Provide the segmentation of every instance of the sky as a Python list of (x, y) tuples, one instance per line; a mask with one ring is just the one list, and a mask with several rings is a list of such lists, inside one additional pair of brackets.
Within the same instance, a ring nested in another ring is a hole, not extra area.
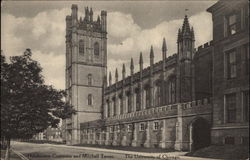
[[(143, 55), (144, 67), (149, 66), (149, 56), (150, 46), (153, 45), (155, 57), (155, 62), (160, 61), (162, 57), (161, 50), (163, 39), (165, 36), (168, 50), (167, 57), (177, 52), (176, 51), (177, 31), (182, 25), (185, 14), (188, 14), (190, 25), (194, 27), (195, 37), (195, 43), (196, 47), (212, 40), (212, 15), (205, 10), (217, 2), (216, 0), (204, 1), (176, 1), (172, 0), (168, 1), (7, 1), (1, 2), (1, 48), (6, 57), (14, 56), (23, 54), (26, 48), (30, 48), (32, 52), (32, 57), (39, 62), (43, 69), (42, 73), (46, 84), (51, 85), (58, 89), (65, 89), (65, 16), (71, 14), (71, 4), (78, 4), (78, 16), (84, 17), (84, 7), (92, 7), (94, 14), (94, 19), (100, 14), (101, 10), (107, 10), (108, 54), (108, 69), (114, 76), (115, 68), (121, 73), (123, 62), (126, 66), (128, 76), (131, 57), (133, 57), (135, 66), (135, 72), (139, 71), (139, 54), (141, 51)], [(119, 79), (122, 78), (120, 73)]]

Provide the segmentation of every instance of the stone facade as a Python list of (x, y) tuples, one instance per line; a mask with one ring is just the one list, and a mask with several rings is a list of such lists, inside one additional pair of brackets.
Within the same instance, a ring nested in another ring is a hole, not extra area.
[(87, 7), (85, 10), (85, 16), (83, 20), (82, 17), (78, 18), (78, 9), (77, 5), (72, 5), (72, 14), (66, 17), (66, 90), (68, 95), (67, 101), (74, 106), (77, 111), (77, 114), (72, 116), (73, 117), (64, 121), (66, 128), (66, 140), (67, 144), (80, 144), (80, 123), (94, 120), (102, 118), (101, 116), (102, 104), (103, 80), (106, 75), (107, 59), (107, 43), (106, 20), (106, 11), (101, 11), (101, 19), (99, 15), (96, 21), (93, 20), (93, 12), (91, 7), (90, 11)]
[(167, 105), (155, 108), (128, 113), (123, 114), (104, 119), (81, 124), (82, 143), (92, 144), (109, 145), (118, 146), (116, 145), (139, 147), (137, 146), (150, 147), (158, 147), (170, 149), (183, 150), (190, 150), (193, 144), (192, 130), (192, 126), (194, 122), (203, 119), (211, 126), (211, 111), (212, 107), (209, 99), (203, 99), (203, 101), (195, 101), (179, 104)]
[[(106, 68), (107, 59), (105, 57), (102, 61), (105, 67), (94, 74), (101, 74), (102, 89), (98, 90), (95, 96), (100, 95), (100, 108), (97, 109), (101, 115), (93, 116), (89, 112), (82, 116), (82, 120), (78, 122), (79, 135), (77, 143), (120, 146), (145, 147), (157, 147), (178, 150), (195, 150), (207, 146), (211, 144), (228, 143), (235, 139), (235, 144), (241, 144), (248, 140), (248, 107), (249, 84), (248, 80), (249, 76), (246, 65), (249, 65), (249, 53), (247, 48), (249, 43), (248, 34), (248, 20), (241, 23), (242, 30), (238, 31), (232, 35), (226, 37), (222, 37), (224, 23), (225, 17), (230, 11), (232, 3), (236, 3), (235, 5), (242, 15), (241, 20), (245, 16), (249, 16), (245, 9), (239, 9), (245, 6), (246, 1), (232, 2), (219, 1), (207, 10), (213, 14), (214, 39), (196, 49), (194, 45), (195, 39), (194, 34), (195, 32), (189, 24), (187, 15), (185, 16), (182, 27), (179, 29), (177, 39), (177, 53), (169, 57), (167, 51), (167, 42), (163, 38), (162, 51), (162, 60), (158, 62), (154, 63), (154, 51), (152, 45), (149, 53), (150, 57), (150, 66), (143, 69), (143, 56), (140, 52), (139, 68), (139, 72), (134, 73), (134, 62), (132, 58), (131, 61), (129, 75), (127, 78), (124, 63), (121, 74), (122, 80), (118, 81), (119, 72), (116, 70), (115, 75), (115, 82), (113, 85), (111, 72), (107, 83)], [(235, 70), (232, 66), (235, 65), (231, 55), (230, 64), (230, 73), (236, 71), (237, 77), (229, 80), (225, 78), (227, 70), (225, 69), (228, 51), (235, 49), (240, 52), (236, 56), (237, 61)], [(236, 117), (235, 121), (231, 123), (224, 122), (228, 114), (225, 106), (230, 105), (229, 109), (230, 117)], [(81, 72), (93, 70), (95, 66), (88, 67), (84, 66)], [(94, 90), (90, 87), (86, 87), (83, 92), (87, 92)], [(235, 100), (233, 96), (226, 96), (230, 93), (236, 93)], [(106, 29), (105, 31), (105, 46), (106, 44)], [(80, 73), (75, 71), (74, 76), (75, 76)], [(83, 111), (89, 111), (86, 106)], [(72, 124), (76, 123), (73, 118)], [(75, 99), (74, 95), (71, 99)], [(234, 29), (231, 24), (231, 29)]]
[[(213, 50), (214, 48), (213, 55), (213, 117), (212, 138), (212, 142), (216, 144), (230, 143), (237, 144), (248, 143), (249, 135), (249, 119), (248, 121), (249, 113), (249, 2), (245, 0), (241, 0), (237, 1), (220, 1), (207, 10), (212, 13), (213, 23)], [(229, 56), (232, 52), (233, 58), (229, 61)], [(232, 95), (233, 99), (230, 103), (229, 101), (230, 95)], [(232, 72), (230, 68), (234, 68)], [(231, 102), (231, 107), (229, 106)]]

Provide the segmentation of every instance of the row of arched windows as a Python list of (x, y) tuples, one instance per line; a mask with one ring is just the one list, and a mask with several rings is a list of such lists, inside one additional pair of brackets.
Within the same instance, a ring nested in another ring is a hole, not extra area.
[[(79, 53), (80, 55), (84, 55), (85, 51), (85, 45), (83, 40), (80, 40), (79, 43)], [(100, 48), (99, 44), (100, 43), (96, 42), (94, 44), (94, 55), (99, 56)]]
[[(176, 79), (174, 78), (170, 78), (168, 84), (164, 83), (165, 88), (165, 97), (163, 97), (163, 91), (164, 87), (161, 86), (161, 83), (156, 84), (154, 95), (154, 105), (155, 107), (167, 104), (172, 104), (176, 102)], [(109, 117), (111, 116), (115, 116), (118, 112), (116, 104), (116, 100), (118, 100), (119, 114), (122, 114), (126, 112), (125, 109), (124, 104), (127, 108), (127, 112), (130, 113), (133, 111), (133, 107), (131, 102), (132, 100), (132, 96), (129, 91), (124, 98), (125, 98), (125, 103), (123, 103), (123, 97), (121, 96), (120, 95), (118, 99), (112, 97), (112, 101), (107, 100), (106, 104), (107, 104), (106, 110), (107, 114), (105, 114)], [(135, 106), (136, 111), (140, 111), (142, 108), (140, 107), (147, 109), (151, 107), (151, 91), (149, 86), (148, 86), (144, 88), (143, 92), (139, 92), (138, 88), (135, 92)], [(140, 103), (144, 103), (144, 107), (140, 105), (142, 104)], [(142, 94), (144, 95), (142, 100), (141, 98)], [(165, 101), (163, 103), (163, 100), (167, 100)], [(143, 102), (140, 101), (143, 100)]]

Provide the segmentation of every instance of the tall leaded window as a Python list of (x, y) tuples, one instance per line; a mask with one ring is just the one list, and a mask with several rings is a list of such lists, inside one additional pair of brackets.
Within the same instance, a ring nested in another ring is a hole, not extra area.
[(140, 92), (138, 91), (134, 94), (136, 94), (136, 111), (139, 111), (140, 109)]
[(92, 84), (92, 74), (88, 74), (88, 85), (91, 86)]
[(232, 94), (230, 94), (226, 95), (226, 109), (227, 121), (228, 123), (232, 123), (236, 122), (236, 94), (234, 93)]
[(161, 90), (161, 85), (159, 84), (156, 85), (155, 98), (155, 104), (156, 106), (160, 106), (161, 104), (161, 95), (162, 97)]
[(114, 96), (113, 101), (113, 116), (117, 115), (116, 114), (116, 100)]
[(228, 79), (235, 78), (236, 76), (236, 53), (235, 49), (233, 49), (226, 53), (227, 67), (227, 77)]
[(84, 55), (84, 42), (85, 41), (81, 40), (79, 42), (79, 53), (80, 55)]
[(168, 90), (168, 95), (169, 103), (172, 104), (170, 103), (175, 103), (176, 101), (176, 79), (175, 78), (171, 78), (169, 81)]
[(93, 103), (93, 99), (92, 94), (88, 94), (88, 105), (92, 105)]
[(100, 43), (96, 42), (94, 44), (94, 55), (98, 56), (99, 55), (100, 47), (99, 49), (99, 44)]
[(123, 114), (124, 109), (123, 106), (123, 100), (121, 95), (119, 98), (120, 112), (120, 114)]
[(128, 113), (131, 113), (132, 111), (131, 97), (131, 94), (129, 92), (127, 95), (127, 103)]
[(243, 117), (245, 122), (248, 122), (249, 120), (249, 91), (245, 91), (244, 93), (243, 91)]
[(145, 98), (146, 104), (146, 108), (150, 108), (150, 88), (148, 87), (149, 88), (145, 88)]
[(110, 117), (111, 115), (110, 111), (111, 111), (110, 107), (110, 103), (108, 99), (107, 102), (107, 117)]

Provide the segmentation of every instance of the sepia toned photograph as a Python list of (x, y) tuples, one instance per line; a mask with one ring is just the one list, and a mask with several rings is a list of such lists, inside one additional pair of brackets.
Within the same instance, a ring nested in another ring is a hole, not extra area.
[(249, 0), (145, 0), (97, 0), (91, 1), (80, 0), (76, 1), (44, 0), (2, 0), (1, 5), (1, 154), (0, 160), (156, 160), (249, 160)]

